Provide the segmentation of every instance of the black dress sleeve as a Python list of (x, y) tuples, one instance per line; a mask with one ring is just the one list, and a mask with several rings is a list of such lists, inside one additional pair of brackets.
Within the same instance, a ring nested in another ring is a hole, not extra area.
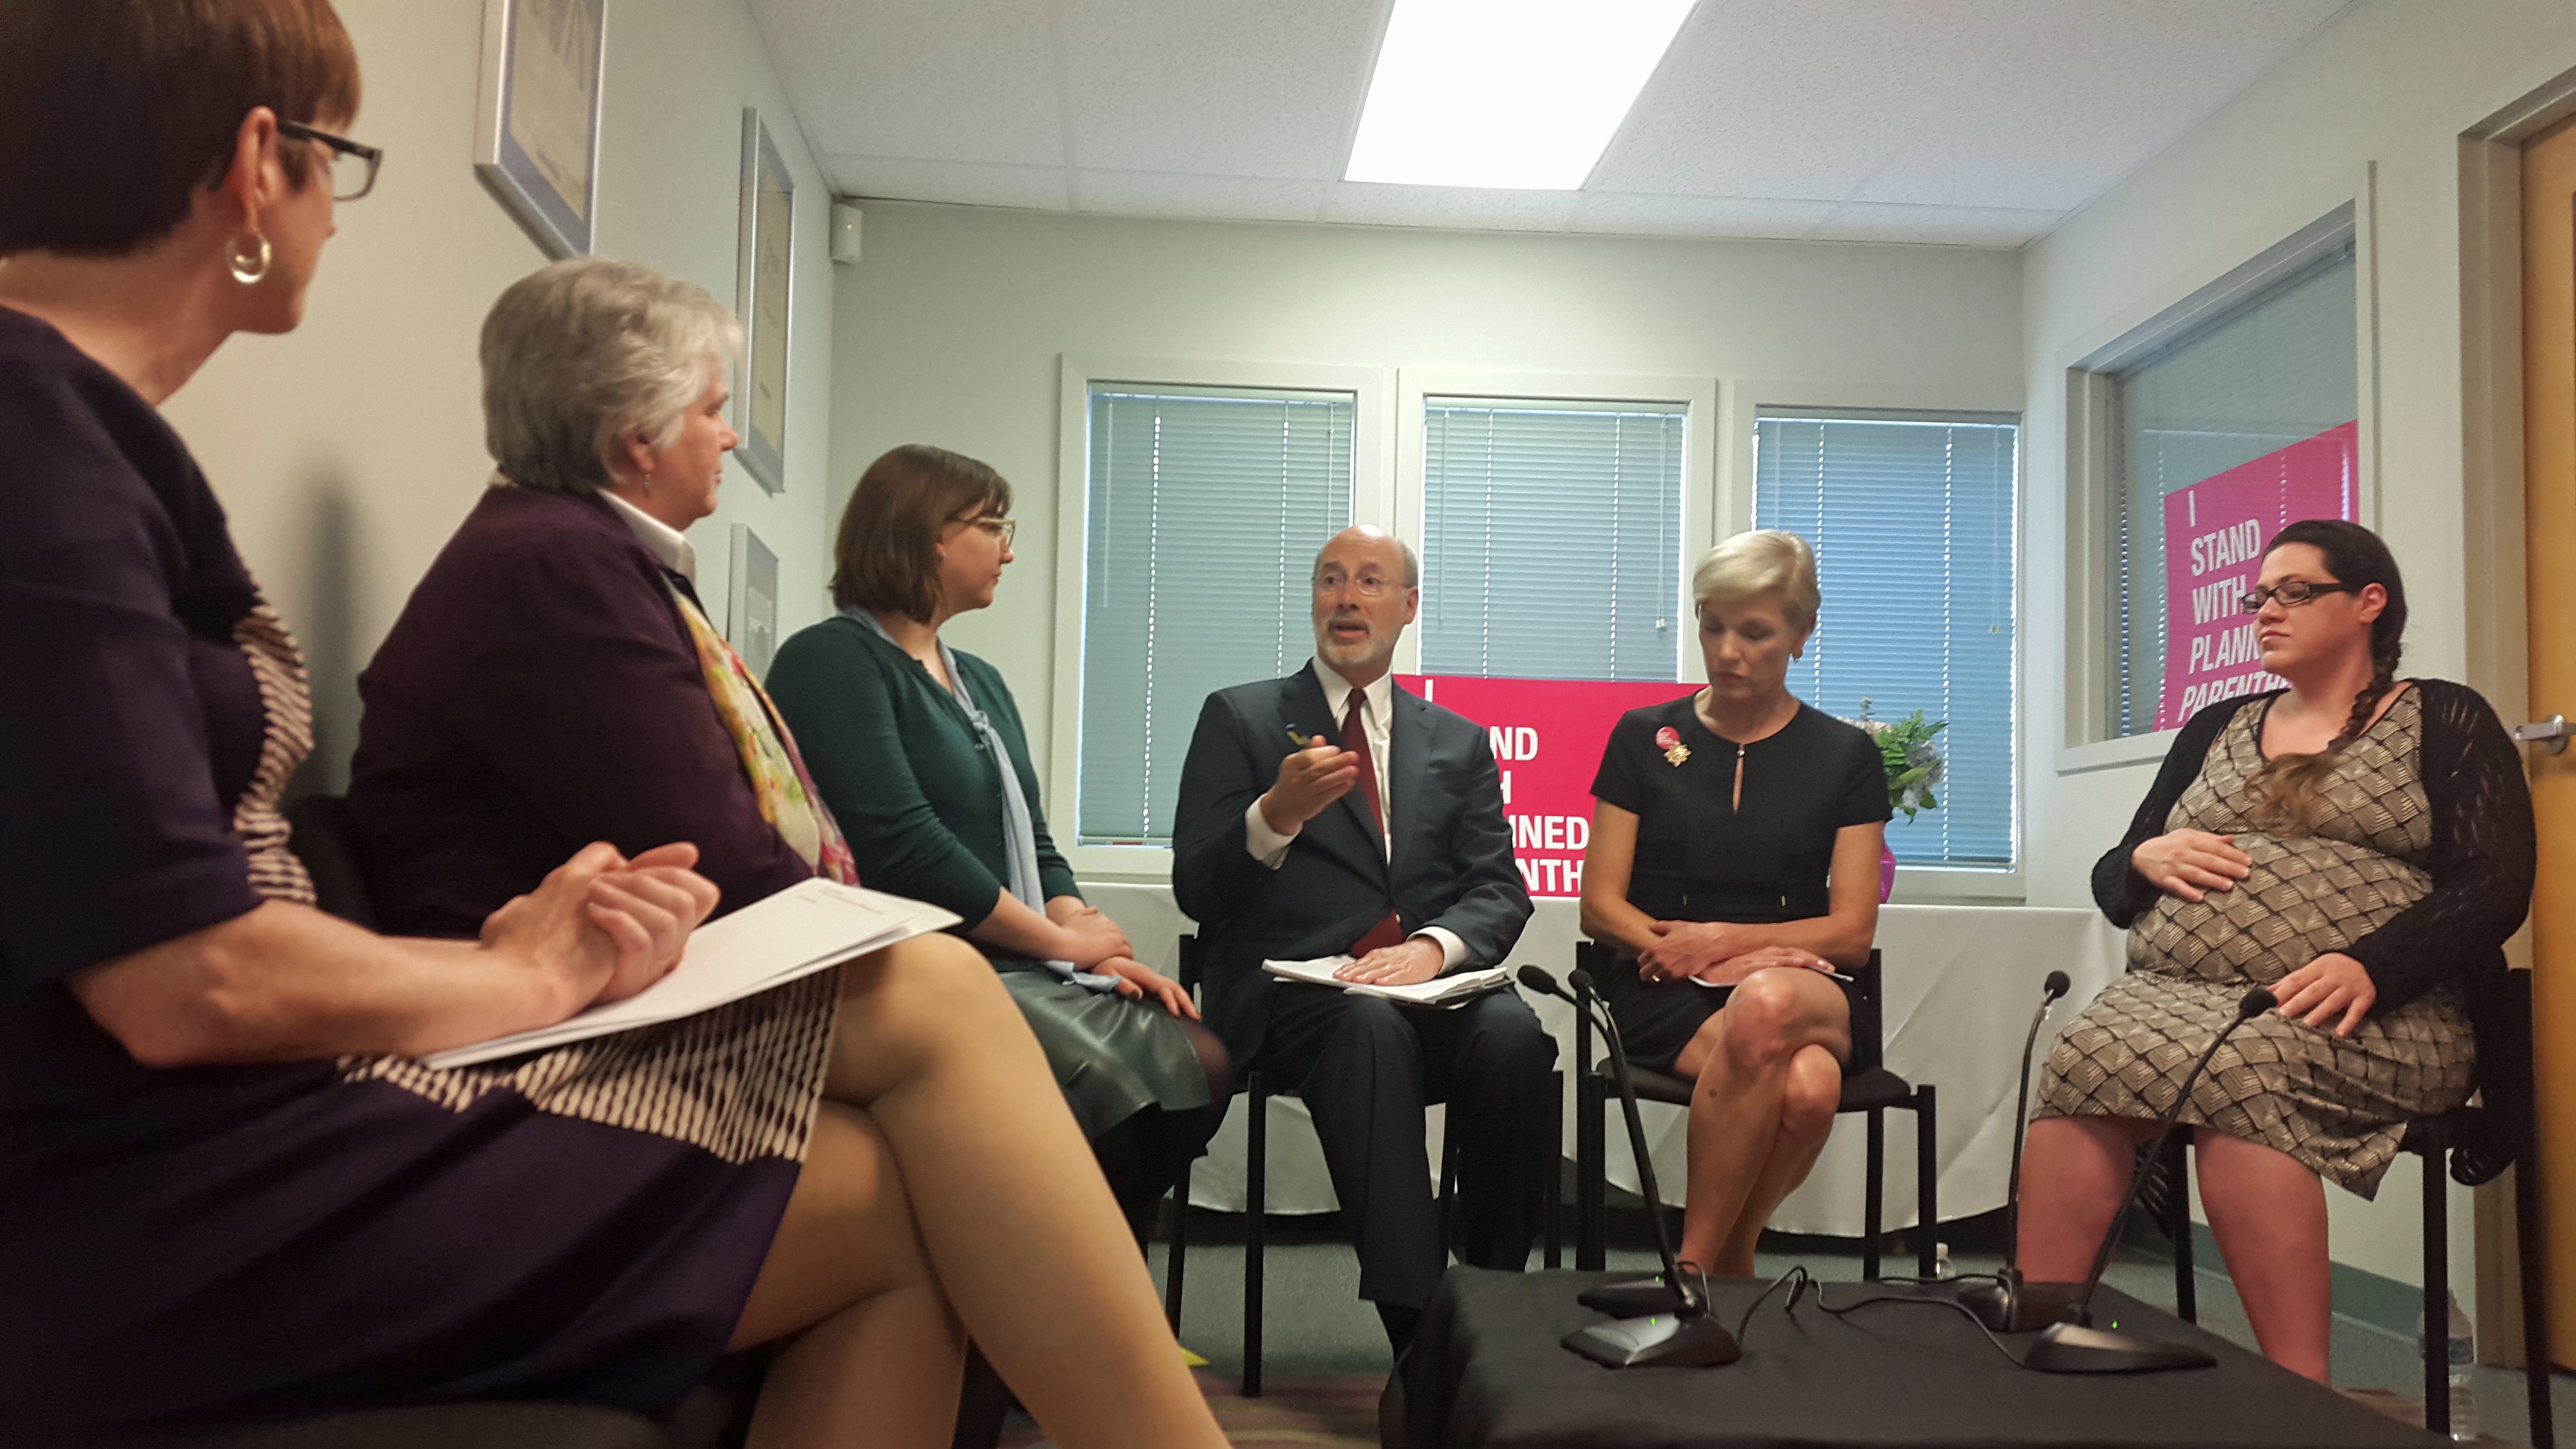
[(260, 904), (212, 768), (206, 700), (193, 673), (200, 641), (174, 616), (173, 580), (183, 569), (182, 545), (166, 511), (106, 428), (69, 387), (23, 366), (0, 368), (0, 432), (9, 452), (0, 462), (0, 681), (0, 822), (0, 985), (28, 988), (244, 913)]
[(2417, 681), (2424, 725), (2419, 770), (2432, 811), (2431, 892), (2346, 950), (2368, 970), (2377, 993), (2373, 1016), (2398, 1008), (2444, 980), (2460, 978), (2487, 961), (2520, 926), (2529, 909), (2536, 873), (2536, 843), (2532, 803), (2519, 751), (2489, 705), (2473, 689), (2443, 681)]
[(1852, 730), (1853, 739), (1847, 742), (1847, 759), (1837, 787), (1837, 799), (1833, 819), (1837, 828), (1889, 821), (1894, 813), (1889, 791), (1884, 757), (1876, 741), (1862, 731)]
[(1641, 816), (1647, 810), (1649, 793), (1638, 778), (1639, 763), (1653, 735), (1653, 711), (1652, 707), (1625, 712), (1611, 730), (1590, 793), (1597, 799)]
[(2175, 803), (2197, 778), (2209, 749), (2239, 709), (2277, 695), (2278, 691), (2240, 697), (2203, 708), (2186, 721), (2164, 761), (2154, 783), (2121, 841), (2099, 859), (2092, 875), (2096, 902), (2113, 925), (2125, 929), (2153, 903), (2160, 892), (2133, 869), (2129, 860), (2138, 845), (2166, 832), (2166, 821)]

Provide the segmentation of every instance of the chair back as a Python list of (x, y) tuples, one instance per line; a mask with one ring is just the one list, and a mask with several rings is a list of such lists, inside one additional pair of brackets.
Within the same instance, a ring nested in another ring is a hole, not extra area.
[(312, 793), (290, 802), (284, 812), (290, 828), (289, 847), (304, 865), (316, 891), (318, 907), (329, 914), (371, 930), (376, 928), (377, 921), (353, 847), (344, 797)]
[(2530, 1152), (2536, 1131), (2531, 989), (2532, 971), (2509, 969), (2473, 974), (2467, 984), (2468, 1007), (2476, 1037), (2475, 1083), (2483, 1110), (2479, 1112), (2473, 1151), (2454, 1156), (2451, 1168), (2454, 1178), (2473, 1186), (2490, 1180)]
[(1881, 951), (1873, 946), (1865, 963), (1849, 973), (1855, 980), (1848, 990), (1852, 1044), (1852, 1057), (1847, 1076), (1884, 1066)]

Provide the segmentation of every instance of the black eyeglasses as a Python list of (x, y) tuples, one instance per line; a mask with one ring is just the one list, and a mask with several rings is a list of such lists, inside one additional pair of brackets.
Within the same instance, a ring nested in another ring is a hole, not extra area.
[(364, 197), (373, 187), (384, 153), (380, 148), (369, 146), (293, 121), (279, 120), (275, 126), (281, 135), (322, 145), (331, 153), (329, 166), (333, 198), (339, 201), (351, 201)]
[(2286, 608), (2302, 605), (2321, 595), (2354, 591), (2354, 586), (2337, 582), (2319, 584), (2293, 579), (2269, 589), (2258, 586), (2240, 597), (2239, 604), (2244, 614), (2258, 614), (2271, 599), (2278, 599)]

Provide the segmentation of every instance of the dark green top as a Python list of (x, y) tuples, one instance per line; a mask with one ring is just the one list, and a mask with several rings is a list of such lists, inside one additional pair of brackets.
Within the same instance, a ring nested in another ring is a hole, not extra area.
[[(987, 917), (1010, 879), (1003, 823), (1003, 788), (997, 767), (962, 707), (924, 666), (856, 620), (838, 616), (796, 633), (779, 649), (765, 684), (847, 841), (864, 885), (941, 906), (958, 914), (970, 932)], [(997, 671), (975, 655), (951, 650), (968, 692), (1002, 738), (1030, 806), (1043, 898), (1080, 894), (1070, 868), (1050, 839), (1016, 703)]]

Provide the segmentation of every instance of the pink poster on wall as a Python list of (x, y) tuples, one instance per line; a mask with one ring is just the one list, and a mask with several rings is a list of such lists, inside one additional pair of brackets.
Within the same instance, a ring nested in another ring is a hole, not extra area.
[(2164, 684), (2155, 729), (2176, 729), (2201, 707), (2221, 700), (2279, 687), (2283, 682), (2260, 667), (2254, 617), (2239, 612), (2239, 598), (2257, 581), (2264, 544), (2287, 523), (2316, 517), (2357, 521), (2357, 422), (2348, 422), (2172, 493), (2163, 500), (2168, 619)]
[(1696, 692), (1700, 685), (1674, 682), (1609, 682), (1410, 675), (1397, 677), (1400, 685), (1485, 727), (1501, 772), (1506, 820), (1513, 832), (1515, 861), (1532, 896), (1579, 896), (1582, 859), (1588, 841), (1593, 799), (1589, 791), (1611, 729), (1624, 712)]

